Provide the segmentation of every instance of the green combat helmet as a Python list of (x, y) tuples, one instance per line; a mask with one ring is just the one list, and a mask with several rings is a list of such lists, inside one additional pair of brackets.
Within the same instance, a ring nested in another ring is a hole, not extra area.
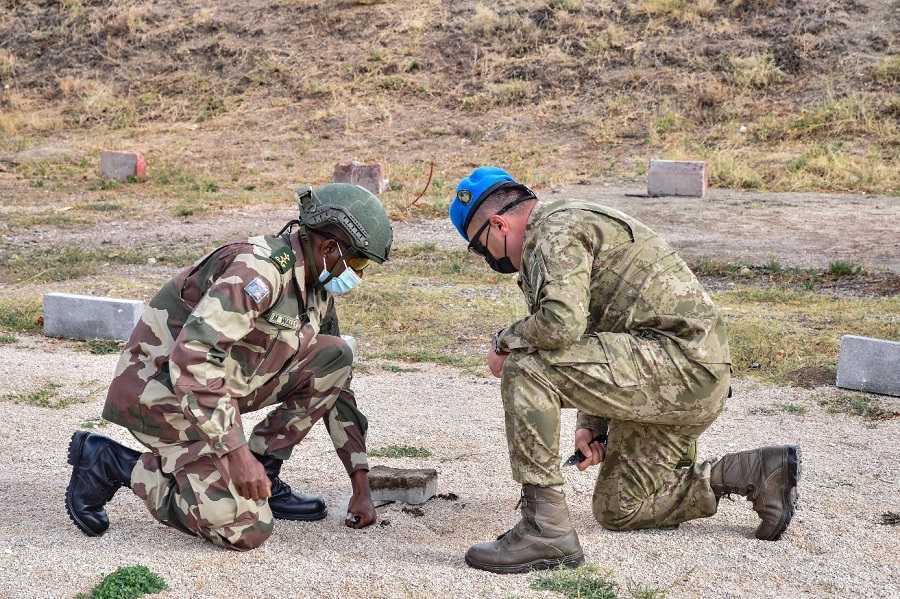
[(332, 225), (341, 229), (347, 236), (354, 253), (371, 259), (380, 264), (387, 260), (393, 239), (393, 230), (387, 214), (380, 200), (372, 193), (361, 186), (345, 183), (332, 183), (313, 189), (308, 184), (295, 190), (299, 206), (299, 221), (302, 227), (315, 230)]

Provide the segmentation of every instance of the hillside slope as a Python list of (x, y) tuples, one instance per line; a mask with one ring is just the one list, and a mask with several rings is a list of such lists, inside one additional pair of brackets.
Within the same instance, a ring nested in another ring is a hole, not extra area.
[(638, 0), (634, 1), (528, 0), (491, 2), (250, 0), (226, 4), (203, 0), (69, 0), (64, 2), (3, 0), (0, 18), (0, 151), (7, 169), (23, 175), (21, 153), (65, 132), (69, 143), (98, 144), (127, 140), (236, 182), (291, 179), (299, 168), (326, 179), (335, 160), (350, 157), (388, 162), (397, 181), (419, 180), (432, 159), (439, 173), (433, 192), (446, 193), (447, 182), (477, 163), (497, 162), (537, 184), (641, 176), (650, 157), (708, 159), (714, 185), (778, 190), (821, 189), (896, 193), (900, 186), (900, 2), (893, 0), (698, 0)]

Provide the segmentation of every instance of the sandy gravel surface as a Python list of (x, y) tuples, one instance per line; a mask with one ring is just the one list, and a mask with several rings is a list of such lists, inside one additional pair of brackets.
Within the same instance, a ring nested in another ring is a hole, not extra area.
[[(298, 490), (322, 493), (330, 508), (328, 519), (313, 523), (279, 522), (271, 539), (260, 549), (242, 555), (222, 550), (155, 523), (135, 496), (123, 489), (108, 506), (112, 524), (104, 538), (87, 538), (69, 520), (62, 505), (70, 471), (65, 454), (71, 434), (85, 423), (98, 420), (117, 357), (75, 351), (71, 343), (21, 335), (15, 344), (0, 347), (0, 503), (0, 598), (70, 597), (87, 591), (119, 566), (142, 564), (164, 577), (171, 588), (159, 598), (352, 597), (558, 597), (529, 588), (536, 575), (494, 575), (466, 568), (462, 556), (469, 545), (494, 538), (517, 522), (518, 487), (510, 478), (497, 380), (467, 376), (451, 369), (419, 364), (409, 373), (366, 359), (364, 342), (354, 388), (370, 421), (369, 448), (403, 444), (426, 448), (434, 454), (425, 460), (373, 458), (371, 464), (438, 469), (440, 495), (417, 509), (395, 503), (378, 507), (380, 523), (358, 532), (341, 525), (351, 488), (323, 427), (317, 425), (284, 467), (284, 478)], [(700, 442), (700, 459), (766, 444), (799, 443), (804, 455), (800, 510), (781, 542), (765, 543), (751, 537), (758, 520), (746, 500), (724, 501), (715, 517), (682, 525), (678, 530), (614, 533), (602, 530), (591, 517), (590, 500), (596, 471), (565, 470), (569, 506), (589, 562), (610, 571), (623, 588), (629, 580), (658, 589), (682, 579), (667, 597), (900, 597), (900, 527), (880, 525), (880, 514), (900, 511), (900, 419), (871, 426), (857, 417), (828, 413), (818, 399), (835, 388), (814, 390), (770, 387), (739, 379), (728, 408)], [(633, 214), (658, 231), (686, 256), (710, 256), (759, 264), (776, 257), (786, 266), (826, 266), (832, 260), (849, 260), (900, 272), (900, 205), (894, 199), (796, 194), (758, 194), (713, 190), (707, 200), (639, 197), (643, 191), (578, 186), (563, 194), (587, 197)], [(70, 242), (96, 243), (108, 238), (117, 243), (165, 247), (173, 238), (200, 245), (278, 229), (294, 212), (249, 207), (188, 221), (130, 222), (66, 232)], [(446, 221), (411, 220), (396, 224), (397, 245), (425, 242), (460, 248), (461, 241)], [(10, 397), (49, 388), (56, 383), (58, 396), (78, 401), (62, 410), (15, 403)], [(807, 408), (806, 414), (764, 416), (754, 411), (789, 401)], [(37, 228), (12, 238), (19, 243), (49, 243), (57, 239), (55, 232)], [(98, 431), (138, 449), (139, 445), (123, 429), (111, 424)], [(563, 453), (570, 453), (575, 413), (566, 412), (563, 424)], [(158, 278), (162, 265), (138, 268), (128, 276)], [(898, 398), (880, 398), (886, 408), (900, 410)], [(247, 417), (249, 425), (263, 416)]]
[[(158, 597), (548, 597), (556, 595), (529, 589), (534, 575), (494, 575), (467, 568), (461, 556), (470, 544), (489, 540), (515, 523), (518, 489), (509, 476), (497, 381), (461, 375), (452, 369), (424, 365), (411, 372), (390, 372), (378, 363), (364, 361), (354, 381), (363, 408), (370, 420), (370, 448), (402, 443), (429, 449), (434, 455), (426, 460), (373, 458), (372, 464), (437, 468), (440, 498), (431, 499), (418, 510), (397, 503), (378, 508), (380, 523), (358, 532), (341, 525), (350, 487), (322, 426), (317, 426), (285, 465), (284, 478), (298, 489), (321, 492), (330, 507), (328, 519), (313, 523), (278, 523), (271, 539), (260, 549), (243, 554), (224, 551), (155, 523), (135, 496), (123, 489), (108, 506), (112, 524), (104, 538), (87, 538), (71, 524), (62, 505), (70, 470), (66, 463), (66, 447), (72, 432), (85, 422), (99, 418), (106, 383), (112, 376), (116, 357), (76, 353), (57, 342), (23, 337), (17, 346), (0, 346), (0, 396), (44, 389), (49, 382), (61, 383), (60, 395), (84, 401), (58, 411), (0, 400), (0, 418), (5, 432), (0, 441), (0, 598), (67, 597), (89, 590), (118, 566), (142, 564), (164, 577), (171, 589)], [(826, 412), (815, 399), (820, 391), (765, 387), (739, 380), (727, 411), (700, 441), (701, 459), (762, 444), (800, 443), (804, 456), (800, 511), (780, 542), (770, 543), (751, 538), (757, 519), (745, 500), (724, 501), (716, 517), (684, 524), (678, 530), (614, 533), (602, 530), (591, 518), (590, 499), (595, 473), (566, 469), (568, 502), (589, 562), (610, 570), (623, 587), (630, 580), (661, 588), (684, 576), (668, 597), (897, 597), (900, 593), (900, 527), (879, 524), (879, 514), (900, 511), (899, 419), (882, 422), (873, 429), (857, 418)], [(787, 401), (808, 407), (804, 415), (755, 416), (751, 410)], [(135, 448), (140, 446), (122, 429), (111, 424), (99, 431)], [(564, 412), (564, 452), (570, 449), (575, 413)]]

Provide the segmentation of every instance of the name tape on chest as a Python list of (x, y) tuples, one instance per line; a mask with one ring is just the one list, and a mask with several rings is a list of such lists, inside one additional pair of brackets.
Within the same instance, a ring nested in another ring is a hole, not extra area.
[(277, 313), (271, 313), (265, 316), (267, 321), (274, 325), (292, 329), (298, 331), (302, 329), (303, 321), (299, 318)]

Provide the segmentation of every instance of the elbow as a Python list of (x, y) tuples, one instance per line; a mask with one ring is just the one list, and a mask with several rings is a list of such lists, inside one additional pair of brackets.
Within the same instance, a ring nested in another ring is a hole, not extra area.
[(586, 329), (586, 320), (571, 314), (566, 316), (554, 315), (553, 320), (548, 320), (544, 332), (540, 335), (541, 341), (539, 348), (552, 350), (565, 348), (574, 344), (580, 340)]

